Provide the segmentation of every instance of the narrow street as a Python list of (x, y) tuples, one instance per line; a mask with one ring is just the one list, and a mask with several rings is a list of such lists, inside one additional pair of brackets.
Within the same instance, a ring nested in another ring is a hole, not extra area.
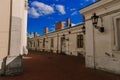
[(81, 57), (69, 56), (63, 55), (47, 54), (43, 53), (45, 54), (38, 52), (34, 52), (30, 51), (28, 56), (24, 56), (23, 58), (24, 72), (21, 74), (14, 77), (9, 77), (11, 76), (5, 77), (0, 77), (0, 80), (120, 80), (120, 76), (118, 75), (113, 74), (105, 72), (99, 70), (95, 70), (87, 68), (85, 68), (84, 59)]

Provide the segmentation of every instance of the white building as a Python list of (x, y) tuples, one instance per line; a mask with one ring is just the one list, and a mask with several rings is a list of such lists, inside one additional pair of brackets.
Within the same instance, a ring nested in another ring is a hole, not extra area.
[[(69, 17), (67, 20), (66, 18), (66, 27), (68, 28), (64, 28), (64, 22), (62, 21), (56, 23), (55, 31), (49, 33), (48, 30), (47, 26), (44, 30), (44, 34), (39, 36), (38, 36), (36, 32), (34, 33), (35, 34), (31, 33), (28, 40), (28, 49), (31, 50), (43, 51), (47, 52), (51, 52), (61, 54), (74, 55), (78, 56), (76, 55), (85, 55), (84, 37), (84, 34), (82, 29), (83, 27), (83, 23), (77, 24), (73, 26), (71, 26), (70, 21)], [(33, 35), (35, 36), (32, 38), (30, 38), (30, 36), (34, 36)]]
[[(85, 44), (86, 52), (85, 58), (86, 64), (86, 66), (91, 68), (100, 69), (106, 71), (108, 71), (114, 73), (120, 74), (120, 0), (101, 0), (89, 6), (84, 8), (81, 10), (80, 11), (85, 17), (86, 34), (85, 40), (86, 46)], [(95, 28), (96, 24), (94, 24), (94, 27), (92, 23), (93, 23), (91, 18), (93, 13), (95, 13), (99, 16), (98, 21), (97, 27), (98, 26), (100, 26)], [(101, 32), (99, 31), (100, 27), (104, 27), (104, 32)]]
[(0, 0), (0, 20), (1, 18), (0, 23), (0, 75), (9, 75), (16, 74), (20, 72), (22, 72), (22, 57), (19, 55), (25, 54), (27, 51), (26, 47), (27, 41), (26, 43), (27, 39), (26, 37), (27, 35), (26, 29), (27, 25), (27, 0)]

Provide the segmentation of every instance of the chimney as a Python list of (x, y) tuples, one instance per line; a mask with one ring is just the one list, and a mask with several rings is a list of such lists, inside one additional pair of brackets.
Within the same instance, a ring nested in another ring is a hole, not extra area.
[(70, 18), (67, 18), (66, 21), (66, 27), (71, 27), (71, 25)]
[(64, 27), (64, 22), (62, 21), (58, 22), (55, 24), (55, 30), (63, 29)]
[(34, 38), (38, 36), (37, 32), (34, 32)]
[(48, 27), (45, 27), (44, 30), (44, 34), (48, 33)]

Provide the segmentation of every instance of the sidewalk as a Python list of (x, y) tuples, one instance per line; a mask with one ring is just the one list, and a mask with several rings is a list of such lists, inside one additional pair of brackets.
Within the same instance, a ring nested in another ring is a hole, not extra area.
[(117, 75), (105, 72), (99, 70), (95, 70), (87, 68), (85, 68), (84, 61), (84, 59), (80, 57), (71, 56), (59, 55), (45, 54), (37, 52), (29, 52), (29, 55), (23, 57), (24, 61), (23, 60), (24, 64), (24, 72), (21, 74), (17, 76), (11, 77), (0, 77), (0, 80), (120, 80), (120, 75)]

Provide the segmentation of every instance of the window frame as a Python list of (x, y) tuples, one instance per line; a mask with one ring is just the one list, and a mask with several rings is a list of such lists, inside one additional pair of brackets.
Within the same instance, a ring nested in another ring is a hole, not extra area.
[(54, 46), (54, 38), (51, 38), (51, 48), (55, 47)]
[(45, 38), (43, 38), (43, 48), (45, 48)]
[(117, 29), (119, 29), (117, 24), (117, 20), (119, 20), (120, 18), (120, 14), (118, 15), (114, 17), (113, 16), (113, 20), (114, 32), (114, 45), (113, 50), (116, 51), (120, 51), (120, 45), (119, 41), (120, 37), (119, 37), (118, 33), (120, 33), (120, 31)]
[(83, 34), (79, 34), (78, 36), (77, 34), (77, 42), (76, 40), (77, 44), (77, 48), (84, 48), (84, 38)]

